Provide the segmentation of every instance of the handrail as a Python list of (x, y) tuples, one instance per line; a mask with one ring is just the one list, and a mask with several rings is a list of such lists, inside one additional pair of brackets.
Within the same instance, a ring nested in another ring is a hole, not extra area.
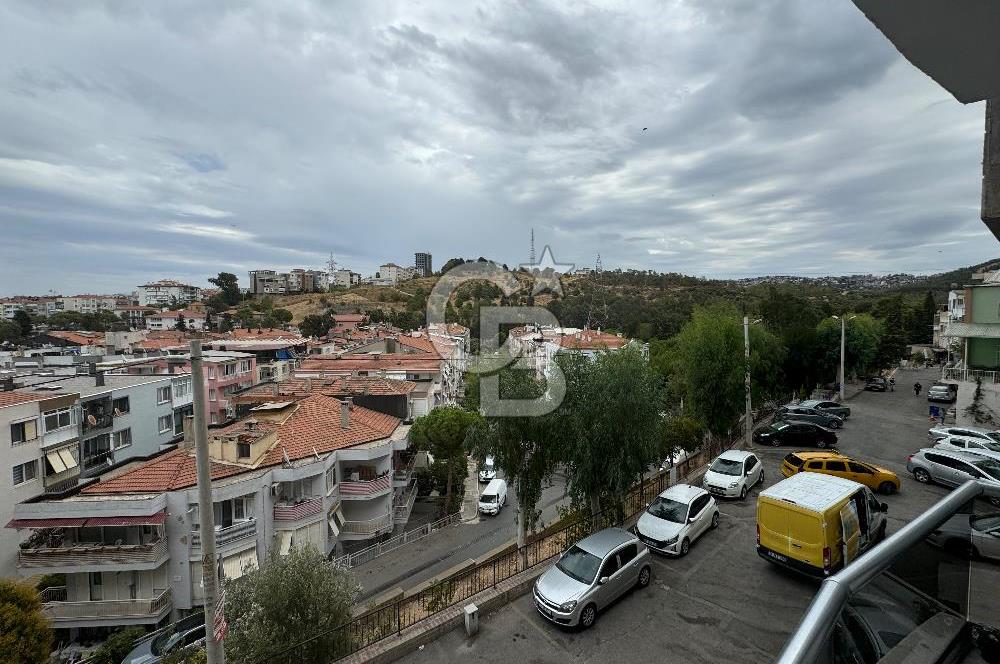
[(884, 541), (833, 576), (825, 579), (777, 660), (775, 664), (813, 664), (826, 643), (837, 617), (848, 598), (888, 568), (897, 557), (925, 539), (931, 532), (956, 513), (958, 509), (974, 498), (982, 496), (1000, 497), (1000, 488), (970, 479)]

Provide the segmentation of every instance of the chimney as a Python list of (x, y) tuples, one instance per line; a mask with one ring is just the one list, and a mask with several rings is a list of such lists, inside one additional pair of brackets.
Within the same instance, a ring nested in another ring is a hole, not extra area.
[(346, 397), (341, 403), (341, 428), (345, 430), (349, 428), (350, 424), (349, 415), (352, 400), (351, 397)]
[(100, 387), (105, 386), (105, 376), (103, 371), (96, 373), (95, 378), (95, 386)]
[(393, 354), (397, 352), (397, 342), (396, 338), (391, 337), (387, 337), (385, 341), (386, 353), (389, 354)]
[(304, 382), (305, 392), (307, 393), (311, 393), (312, 391), (312, 378), (310, 377), (306, 377)]

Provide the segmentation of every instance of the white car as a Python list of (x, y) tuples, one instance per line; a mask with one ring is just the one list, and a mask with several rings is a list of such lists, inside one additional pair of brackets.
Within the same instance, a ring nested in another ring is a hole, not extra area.
[(750, 452), (738, 450), (729, 450), (721, 454), (713, 461), (705, 475), (702, 484), (705, 490), (714, 495), (726, 497), (737, 497), (745, 499), (751, 488), (756, 485), (764, 483), (764, 474), (763, 465), (756, 455)]
[(673, 556), (682, 556), (687, 554), (692, 543), (709, 530), (717, 528), (719, 521), (719, 510), (713, 497), (704, 489), (684, 484), (679, 484), (671, 487), (662, 493), (649, 505), (636, 524), (634, 531), (641, 541), (654, 551)]
[(479, 471), (479, 481), (482, 483), (487, 483), (495, 479), (497, 474), (495, 464), (495, 460), (493, 456), (486, 456), (486, 457)]
[(975, 558), (979, 557), (1000, 560), (1000, 513), (974, 514), (960, 513), (953, 516), (934, 531), (928, 538), (928, 542), (944, 549)]
[(988, 446), (992, 444), (994, 451), (1000, 451), (1000, 432), (993, 430), (977, 427), (955, 426), (937, 426), (928, 430), (928, 437), (933, 440), (955, 436), (981, 441)]
[(950, 436), (937, 441), (933, 448), (955, 451), (960, 451), (967, 452), (993, 458), (1000, 461), (1000, 444), (976, 438), (969, 438), (961, 436)]

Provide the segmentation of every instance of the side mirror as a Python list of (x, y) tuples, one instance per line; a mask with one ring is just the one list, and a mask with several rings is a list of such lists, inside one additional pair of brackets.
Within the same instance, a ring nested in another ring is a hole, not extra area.
[(599, 585), (603, 585), (607, 583), (609, 581), (609, 577), (605, 576), (599, 578), (598, 583)]
[(887, 504), (883, 502), (883, 503), (880, 504), (880, 511), (883, 513), (887, 513), (889, 508)]

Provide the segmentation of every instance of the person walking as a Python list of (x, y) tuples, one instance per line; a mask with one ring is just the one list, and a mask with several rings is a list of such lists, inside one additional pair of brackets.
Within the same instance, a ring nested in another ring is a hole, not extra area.
[(921, 383), (917, 382), (918, 383), (915, 383), (913, 387), (915, 396), (919, 396), (919, 395), (921, 391), (922, 387)]
[(890, 391), (894, 391), (895, 382), (894, 377), (890, 377), (889, 382)]

